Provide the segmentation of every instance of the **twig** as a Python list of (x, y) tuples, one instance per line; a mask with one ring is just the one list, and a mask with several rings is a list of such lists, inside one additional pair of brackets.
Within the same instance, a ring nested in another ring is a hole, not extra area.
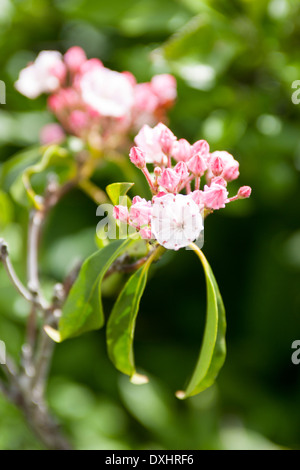
[(15, 272), (9, 257), (8, 251), (8, 247), (6, 243), (3, 239), (0, 239), (0, 260), (4, 266), (9, 277), (12, 283), (21, 296), (25, 298), (28, 302), (32, 302), (32, 295), (25, 287), (19, 279)]

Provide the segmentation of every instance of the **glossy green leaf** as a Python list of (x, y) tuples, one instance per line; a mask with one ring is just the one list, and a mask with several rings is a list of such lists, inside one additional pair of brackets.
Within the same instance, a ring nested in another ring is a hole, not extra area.
[(124, 197), (126, 197), (127, 203), (129, 198), (125, 196), (129, 190), (134, 184), (135, 183), (122, 182), (124, 183), (115, 183), (111, 184), (106, 187), (106, 191), (113, 204), (116, 205), (120, 204)]
[(207, 305), (206, 322), (203, 341), (198, 360), (192, 376), (184, 392), (182, 391), (177, 392), (176, 396), (181, 399), (198, 394), (211, 386), (214, 382), (225, 360), (226, 352), (225, 334), (226, 330), (226, 325), (225, 310), (218, 286), (210, 266), (201, 250), (194, 244), (190, 245), (199, 258), (203, 266), (205, 274), (207, 291)]
[(60, 319), (58, 331), (46, 326), (46, 331), (51, 338), (57, 342), (63, 341), (68, 338), (77, 336), (85, 332), (101, 328), (104, 323), (104, 317), (101, 296), (101, 285), (105, 274), (110, 266), (126, 249), (132, 241), (130, 238), (125, 240), (117, 240), (110, 243), (94, 254), (84, 262), (77, 278), (71, 289), (68, 297), (62, 309), (62, 315)]
[(117, 369), (130, 376), (132, 382), (140, 384), (148, 381), (147, 377), (137, 374), (136, 372), (133, 349), (134, 336), (136, 320), (142, 295), (145, 289), (149, 269), (153, 261), (158, 258), (165, 248), (159, 246), (151, 255), (143, 266), (136, 271), (129, 279), (119, 296), (114, 306), (107, 325), (107, 345), (109, 357)]

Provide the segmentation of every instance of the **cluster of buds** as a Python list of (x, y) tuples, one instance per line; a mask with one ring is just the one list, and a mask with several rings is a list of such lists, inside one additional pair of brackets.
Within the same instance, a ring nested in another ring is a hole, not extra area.
[[(121, 205), (114, 206), (114, 218), (133, 226), (144, 239), (155, 239), (166, 248), (177, 250), (188, 245), (198, 238), (203, 228), (203, 219), (207, 214), (224, 207), (228, 203), (238, 199), (249, 198), (252, 189), (248, 186), (241, 187), (235, 196), (229, 197), (227, 186), (229, 182), (239, 178), (239, 164), (232, 155), (225, 151), (210, 152), (209, 144), (204, 140), (199, 140), (192, 145), (185, 139), (177, 139), (169, 128), (160, 123), (153, 128), (145, 124), (135, 138), (136, 146), (130, 150), (130, 161), (143, 172), (152, 192), (152, 200), (148, 201), (137, 196), (133, 200), (130, 209)], [(149, 171), (147, 164), (151, 164), (153, 172)], [(202, 185), (202, 177), (206, 179)]]
[(87, 59), (84, 50), (76, 46), (71, 48), (63, 55), (56, 51), (41, 51), (35, 61), (22, 70), (15, 85), (18, 91), (30, 99), (34, 99), (43, 93), (49, 94), (48, 105), (58, 120), (60, 124), (49, 125), (42, 131), (42, 144), (59, 143), (65, 138), (65, 133), (77, 136), (85, 140), (91, 140), (93, 136), (98, 136), (102, 146), (116, 147), (120, 143), (120, 138), (130, 131), (139, 129), (143, 124), (148, 123), (152, 125), (166, 118), (166, 111), (173, 105), (177, 95), (175, 78), (168, 74), (155, 75), (150, 82), (138, 84), (134, 76), (129, 72), (120, 73), (106, 68), (99, 59)]

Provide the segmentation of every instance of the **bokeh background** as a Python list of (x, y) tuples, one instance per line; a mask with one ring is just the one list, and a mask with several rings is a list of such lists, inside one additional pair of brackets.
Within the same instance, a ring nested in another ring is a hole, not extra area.
[[(178, 80), (178, 100), (170, 115), (169, 125), (176, 135), (192, 141), (205, 137), (213, 150), (228, 150), (240, 161), (241, 176), (236, 184), (231, 184), (232, 196), (239, 185), (252, 185), (253, 193), (249, 200), (235, 202), (206, 220), (204, 251), (214, 271), (226, 306), (228, 326), (227, 339), (228, 357), (216, 385), (198, 396), (181, 403), (173, 394), (182, 387), (191, 372), (200, 346), (205, 310), (205, 282), (196, 257), (188, 250), (168, 255), (152, 275), (141, 304), (135, 341), (137, 365), (151, 375), (151, 384), (139, 387), (133, 386), (113, 368), (106, 354), (104, 329), (57, 346), (51, 371), (48, 394), (50, 404), (77, 449), (247, 449), (300, 448), (300, 367), (291, 363), (291, 343), (300, 337), (300, 141), (299, 132), (300, 106), (292, 103), (292, 81), (300, 79), (300, 3), (296, 0), (214, 0), (54, 0), (0, 0), (0, 77), (7, 85), (6, 105), (0, 105), (0, 158), (3, 163), (19, 150), (37, 144), (41, 126), (53, 119), (47, 111), (45, 96), (32, 102), (16, 92), (13, 86), (19, 71), (43, 49), (56, 49), (64, 52), (72, 45), (82, 46), (90, 57), (98, 57), (111, 69), (132, 71), (140, 82), (149, 80), (154, 73), (172, 72)], [(96, 206), (86, 196), (75, 190), (53, 211), (45, 229), (41, 255), (41, 268), (45, 290), (56, 279), (60, 280), (75, 261), (95, 251)], [(0, 234), (7, 239), (17, 271), (23, 277), (25, 268), (27, 210), (15, 203), (6, 188), (0, 188)], [(9, 352), (17, 358), (22, 344), (28, 306), (16, 296), (0, 268), (0, 338), (5, 341)], [(40, 444), (28, 429), (19, 411), (0, 397), (0, 449), (40, 449)], [(107, 165), (96, 178), (102, 186), (122, 176), (115, 167)], [(116, 294), (109, 282), (106, 286), (105, 310), (109, 312)]]

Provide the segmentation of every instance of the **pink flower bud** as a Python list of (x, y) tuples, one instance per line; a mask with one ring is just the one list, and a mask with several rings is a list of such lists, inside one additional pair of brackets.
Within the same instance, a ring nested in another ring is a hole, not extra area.
[(188, 169), (196, 176), (202, 176), (205, 172), (207, 168), (207, 164), (203, 156), (199, 153), (197, 153), (188, 161), (187, 166), (188, 164)]
[(68, 49), (64, 56), (64, 61), (67, 67), (71, 73), (77, 73), (80, 69), (87, 59), (86, 55), (84, 51), (81, 47), (75, 46)]
[(142, 199), (137, 202), (131, 205), (130, 209), (129, 218), (129, 223), (133, 226), (138, 228), (150, 225), (152, 206), (151, 201), (148, 201), (144, 199)]
[(249, 198), (251, 194), (252, 190), (251, 187), (247, 186), (243, 186), (239, 188), (238, 193), (238, 198), (242, 199), (245, 198)]
[(190, 194), (191, 197), (198, 206), (203, 207), (204, 207), (203, 200), (203, 191), (199, 190), (196, 190), (191, 193)]
[(187, 162), (190, 159), (192, 155), (192, 147), (186, 139), (178, 139), (180, 140), (174, 142), (172, 150), (172, 156), (176, 159), (174, 160)]
[(168, 168), (164, 170), (163, 171), (159, 180), (159, 184), (163, 187), (170, 192), (176, 192), (178, 185), (179, 184), (181, 179), (179, 174), (173, 169)]
[(235, 160), (233, 156), (226, 151), (214, 151), (210, 156), (209, 162), (210, 160), (210, 162), (214, 160), (217, 156), (221, 159), (223, 166), (223, 171), (222, 175), (225, 180), (227, 181), (231, 181), (237, 179), (239, 175), (239, 163)]
[(180, 177), (180, 181), (182, 182), (186, 180), (189, 176), (189, 173), (188, 168), (185, 162), (181, 161), (175, 165), (174, 170)]
[(145, 153), (138, 147), (132, 147), (129, 154), (131, 162), (138, 168), (141, 169), (145, 167), (146, 166), (146, 162)]
[(142, 229), (141, 227), (139, 234), (140, 232), (140, 234), (143, 239), (147, 239), (149, 240), (153, 238), (153, 235), (151, 231), (150, 227), (143, 227)]
[(132, 200), (132, 205), (133, 205), (139, 202), (142, 202), (144, 199), (139, 196), (134, 196)]
[(195, 142), (192, 147), (193, 152), (194, 156), (195, 154), (199, 154), (205, 158), (207, 158), (209, 154), (209, 145), (207, 141), (203, 140), (198, 140), (200, 141)]
[(57, 144), (58, 144), (64, 141), (66, 136), (65, 133), (60, 125), (55, 123), (51, 123), (44, 126), (41, 131), (40, 136), (40, 141), (42, 145)]
[(214, 176), (219, 176), (222, 174), (223, 170), (223, 163), (220, 157), (216, 156), (210, 160), (210, 168)]
[(176, 140), (176, 138), (172, 132), (168, 127), (161, 123), (159, 123), (156, 127), (159, 129), (160, 133), (159, 141), (161, 146), (162, 152), (167, 155), (171, 155), (173, 145)]
[(204, 189), (202, 196), (203, 196), (203, 202), (207, 208), (216, 210), (225, 207), (225, 203), (228, 202), (228, 192), (226, 188), (222, 185), (214, 183), (213, 183), (209, 186), (205, 186)]
[(219, 184), (224, 186), (225, 187), (227, 186), (227, 182), (223, 177), (219, 176), (218, 177), (214, 177), (211, 179), (211, 183)]
[(129, 214), (127, 206), (117, 205), (113, 207), (113, 215), (116, 220), (127, 223), (129, 219)]

